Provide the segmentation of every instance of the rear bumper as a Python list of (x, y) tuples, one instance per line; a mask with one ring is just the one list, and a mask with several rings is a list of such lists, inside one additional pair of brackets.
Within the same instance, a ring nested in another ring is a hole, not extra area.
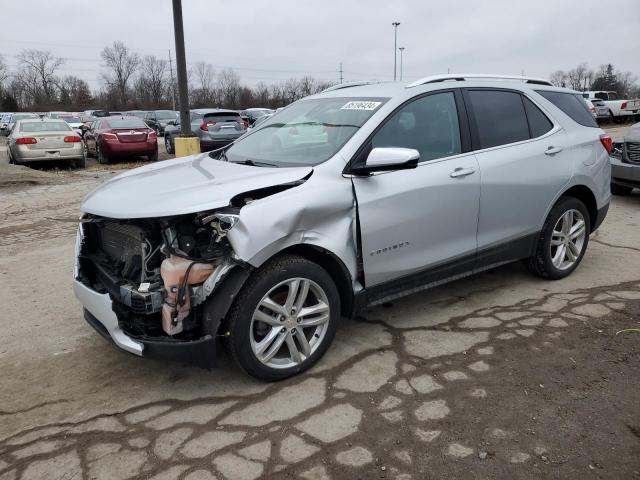
[(102, 142), (100, 145), (105, 155), (111, 157), (115, 157), (139, 155), (151, 155), (158, 151), (157, 141), (151, 142), (133, 142), (129, 143), (113, 142)]
[(174, 340), (157, 340), (133, 338), (122, 331), (118, 324), (118, 320), (112, 309), (112, 302), (108, 294), (101, 294), (94, 291), (77, 280), (74, 280), (74, 291), (84, 308), (84, 317), (88, 324), (94, 328), (101, 336), (112, 342), (119, 348), (133, 354), (143, 357), (182, 362), (205, 368), (213, 368), (215, 364), (215, 353), (216, 349), (215, 340), (211, 335), (206, 335), (199, 339), (190, 341)]
[[(11, 152), (14, 158), (18, 161), (47, 161), (70, 160), (75, 160), (83, 157), (82, 143), (78, 142), (72, 147), (44, 149), (30, 149), (23, 145), (18, 146), (14, 145)], [(50, 154), (46, 154), (47, 151), (56, 153)]]

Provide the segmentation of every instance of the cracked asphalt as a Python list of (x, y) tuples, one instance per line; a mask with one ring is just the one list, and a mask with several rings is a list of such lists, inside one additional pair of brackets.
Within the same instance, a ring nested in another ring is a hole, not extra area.
[(3, 310), (0, 355), (0, 480), (71, 478), (236, 479), (277, 478), (310, 480), (364, 478), (414, 479), (505, 478), (640, 478), (640, 334), (618, 331), (640, 327), (640, 195), (614, 197), (607, 220), (591, 240), (581, 267), (567, 279), (551, 283), (531, 276), (521, 264), (510, 265), (371, 309), (355, 319), (343, 321), (332, 347), (318, 365), (305, 374), (278, 384), (260, 383), (241, 374), (221, 349), (217, 369), (210, 371), (137, 358), (115, 349), (85, 324), (71, 290), (73, 246), (78, 205), (84, 195), (111, 174), (107, 171), (43, 175), (46, 179), (0, 188), (0, 304)]

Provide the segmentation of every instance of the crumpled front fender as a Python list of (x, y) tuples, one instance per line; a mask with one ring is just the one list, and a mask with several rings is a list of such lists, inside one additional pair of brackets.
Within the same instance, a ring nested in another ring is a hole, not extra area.
[(316, 170), (312, 176), (303, 184), (279, 193), (252, 202), (241, 208), (239, 223), (228, 233), (227, 237), (237, 257), (257, 268), (277, 253), (291, 246), (298, 245), (312, 245), (329, 251), (342, 261), (355, 283), (357, 279), (356, 217), (356, 209), (351, 180), (347, 178)]

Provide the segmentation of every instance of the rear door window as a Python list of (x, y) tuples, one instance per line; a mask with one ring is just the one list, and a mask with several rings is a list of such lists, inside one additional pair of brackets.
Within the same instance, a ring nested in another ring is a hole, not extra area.
[(517, 92), (498, 90), (468, 90), (468, 97), (471, 103), (477, 131), (477, 149), (483, 149), (522, 141), (530, 138), (529, 127), (521, 95)]
[(538, 93), (562, 111), (580, 125), (591, 127), (599, 128), (597, 123), (588, 108), (584, 100), (580, 94), (567, 93), (563, 92), (538, 90), (537, 93)]
[(530, 130), (531, 138), (536, 138), (541, 136), (548, 132), (553, 128), (553, 124), (547, 117), (532, 101), (525, 97), (523, 97), (524, 104)]

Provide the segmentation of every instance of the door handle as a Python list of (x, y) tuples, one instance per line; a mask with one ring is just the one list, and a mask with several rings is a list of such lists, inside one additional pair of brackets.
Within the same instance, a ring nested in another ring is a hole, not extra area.
[(452, 178), (456, 178), (465, 177), (471, 174), (475, 173), (475, 169), (470, 167), (466, 168), (461, 167), (457, 167), (450, 173), (450, 177)]
[(546, 155), (553, 155), (558, 153), (562, 151), (563, 149), (563, 147), (559, 147), (549, 146), (545, 152)]

